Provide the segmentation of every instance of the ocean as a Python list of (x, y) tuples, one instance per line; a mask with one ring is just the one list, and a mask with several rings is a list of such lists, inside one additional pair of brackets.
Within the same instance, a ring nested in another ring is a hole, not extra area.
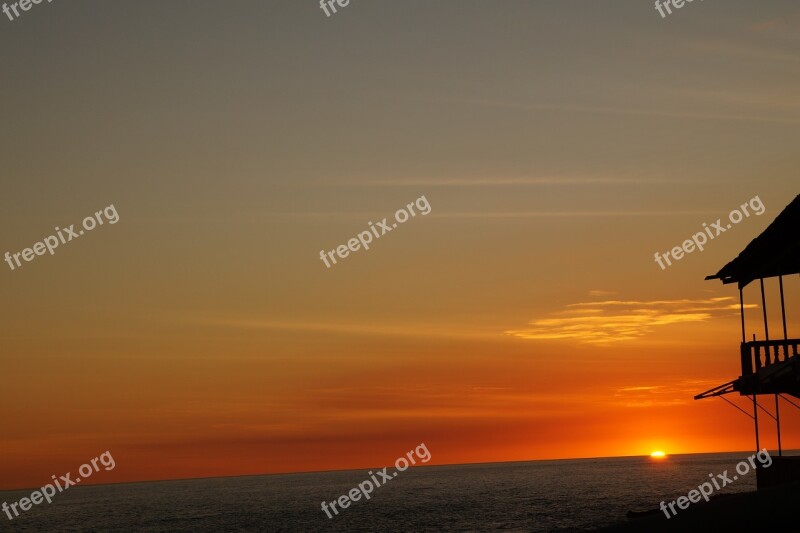
[[(656, 461), (643, 457), (565, 460), (423, 467), (408, 469), (373, 491), (370, 500), (361, 499), (329, 519), (321, 508), (321, 501), (332, 501), (369, 478), (367, 470), (237, 477), (74, 487), (56, 496), (52, 504), (42, 503), (12, 521), (0, 513), (0, 531), (144, 531), (148, 532), (203, 531), (303, 532), (322, 531), (515, 531), (538, 532), (580, 531), (625, 521), (626, 511), (656, 509), (662, 500), (673, 501), (709, 479), (708, 474), (735, 473), (735, 465), (753, 452), (715, 454), (679, 455)], [(755, 473), (751, 472), (718, 492), (727, 493), (755, 490)], [(17, 501), (32, 491), (0, 491), (0, 503)]]

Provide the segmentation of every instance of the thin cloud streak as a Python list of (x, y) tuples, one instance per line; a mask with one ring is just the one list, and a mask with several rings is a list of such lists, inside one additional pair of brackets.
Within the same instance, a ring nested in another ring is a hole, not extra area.
[(654, 184), (670, 184), (685, 180), (665, 179), (610, 177), (554, 177), (512, 177), (490, 178), (448, 178), (442, 179), (424, 178), (352, 181), (346, 181), (333, 186), (386, 187), (493, 187), (571, 185), (613, 185), (620, 184), (624, 185), (635, 184), (639, 185)]
[(599, 290), (595, 289), (597, 290), (590, 290), (589, 293), (590, 296), (600, 297), (603, 296), (612, 296), (616, 294), (616, 292), (614, 291), (603, 290)]
[(661, 407), (687, 404), (692, 402), (698, 388), (703, 388), (719, 381), (677, 379), (661, 385), (648, 385), (630, 386), (616, 389), (613, 395), (616, 404), (629, 408), (642, 408)]
[(800, 62), (800, 54), (797, 53), (765, 46), (755, 46), (751, 42), (746, 44), (727, 40), (705, 40), (703, 41), (696, 41), (687, 43), (686, 48), (695, 52), (703, 53), (711, 55), (725, 55), (733, 57), (740, 61), (744, 58), (755, 60), (759, 62), (774, 61), (792, 63)]
[[(506, 331), (507, 335), (528, 340), (574, 340), (582, 343), (597, 344), (606, 344), (633, 340), (650, 334), (658, 327), (684, 323), (702, 322), (738, 309), (738, 305), (731, 296), (717, 298), (693, 300), (687, 299), (674, 300), (634, 301), (611, 300), (596, 302), (583, 302), (569, 305), (563, 310), (547, 318), (535, 319), (524, 329)], [(753, 303), (746, 307), (756, 307)]]
[(429, 216), (433, 218), (474, 218), (481, 219), (528, 218), (579, 218), (584, 217), (588, 218), (595, 217), (654, 217), (697, 215), (702, 216), (708, 214), (708, 211), (591, 211), (530, 211), (528, 212), (464, 212), (442, 213), (433, 213)]
[(353, 322), (342, 323), (336, 322), (321, 322), (247, 318), (245, 319), (200, 319), (196, 321), (204, 325), (237, 328), (274, 330), (283, 331), (304, 331), (348, 335), (367, 335), (413, 337), (425, 337), (475, 339), (499, 339), (503, 336), (497, 332), (487, 331), (476, 331), (474, 327), (462, 327), (442, 325), (438, 327), (427, 324), (380, 325), (360, 324)]
[(451, 103), (489, 107), (507, 108), (534, 111), (553, 111), (576, 112), (653, 117), (660, 117), (674, 119), (687, 119), (706, 120), (763, 122), (796, 125), (800, 124), (800, 118), (789, 118), (731, 114), (719, 114), (669, 111), (661, 111), (650, 109), (634, 109), (613, 107), (557, 104), (531, 104), (472, 99), (451, 99)]
[[(557, 218), (622, 217), (645, 217), (690, 216), (708, 216), (713, 210), (695, 210), (693, 211), (534, 211), (510, 212), (472, 211), (441, 213), (434, 211), (424, 218), (469, 219), (505, 219), (528, 218)], [(383, 217), (391, 215), (391, 212), (335, 211), (320, 211), (316, 212), (282, 212), (257, 213), (258, 217), (293, 218), (335, 218), (346, 219), (355, 218), (365, 220), (382, 220)]]

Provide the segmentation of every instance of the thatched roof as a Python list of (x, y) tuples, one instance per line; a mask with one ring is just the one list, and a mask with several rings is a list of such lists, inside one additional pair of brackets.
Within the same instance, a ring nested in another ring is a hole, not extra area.
[(717, 274), (706, 277), (706, 279), (721, 279), (724, 284), (737, 283), (741, 289), (752, 281), (759, 279), (800, 273), (800, 194), (779, 215), (763, 233), (750, 242), (744, 250), (737, 257), (722, 268)]

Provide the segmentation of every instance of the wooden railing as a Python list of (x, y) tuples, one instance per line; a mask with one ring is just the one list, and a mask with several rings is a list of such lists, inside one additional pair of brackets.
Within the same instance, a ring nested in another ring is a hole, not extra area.
[(777, 363), (786, 361), (790, 358), (798, 355), (798, 350), (800, 346), (800, 339), (790, 339), (786, 340), (754, 341), (741, 343), (741, 352), (742, 376), (753, 374), (764, 368)]

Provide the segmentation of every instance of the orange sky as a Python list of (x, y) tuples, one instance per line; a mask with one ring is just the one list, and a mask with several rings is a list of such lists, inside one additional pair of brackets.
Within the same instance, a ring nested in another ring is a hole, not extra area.
[[(13, 272), (3, 264), (0, 315), (0, 489), (38, 486), (109, 449), (118, 466), (91, 479), (93, 483), (383, 466), (424, 441), (435, 464), (624, 455), (748, 450), (754, 447), (752, 421), (719, 399), (695, 402), (693, 395), (738, 376), (740, 330), (735, 287), (705, 281), (759, 234), (797, 194), (798, 88), (796, 33), (799, 18), (790, 1), (737, 7), (706, 2), (662, 21), (647, 3), (598, 4), (510, 2), (502, 11), (490, 2), (377, 2), (355, 5), (327, 21), (314, 3), (247, 3), (221, 16), (217, 2), (123, 7), (90, 1), (35, 10), (0, 33), (4, 75), (15, 83), (0, 129), (5, 154), (0, 212), (0, 253), (17, 252), (113, 202), (121, 218)], [(318, 257), (424, 194), (433, 209), (327, 270)], [(662, 272), (652, 254), (670, 249), (758, 194), (767, 208)], [(784, 448), (800, 448), (800, 411), (783, 404)], [(786, 279), (791, 337), (799, 336), (800, 279)], [(763, 336), (756, 287), (747, 288), (748, 335)], [(777, 283), (767, 282), (771, 332), (778, 332)], [(762, 423), (762, 443), (774, 448), (772, 424)]]

